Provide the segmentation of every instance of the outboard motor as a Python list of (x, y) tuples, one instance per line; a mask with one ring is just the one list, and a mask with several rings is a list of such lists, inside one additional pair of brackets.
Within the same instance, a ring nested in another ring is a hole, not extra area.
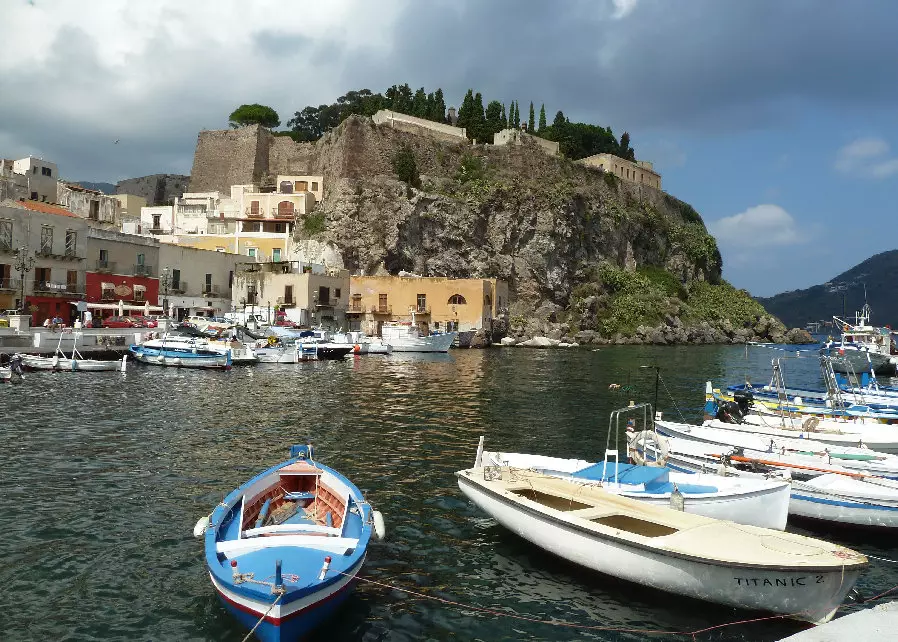
[(733, 423), (737, 424), (742, 423), (744, 416), (738, 403), (732, 401), (730, 402), (724, 402), (719, 405), (716, 417), (719, 420), (728, 423)]
[(741, 417), (743, 417), (748, 414), (750, 408), (753, 402), (753, 393), (750, 391), (736, 391), (733, 396), (735, 402), (738, 406), (740, 411)]
[(18, 354), (15, 354), (10, 357), (9, 366), (12, 374), (21, 377), (23, 374), (22, 356)]

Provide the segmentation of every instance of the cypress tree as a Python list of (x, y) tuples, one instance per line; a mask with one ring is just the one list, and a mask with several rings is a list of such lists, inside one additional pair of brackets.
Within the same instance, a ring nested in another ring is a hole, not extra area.
[(492, 136), (496, 133), (504, 129), (503, 118), (503, 113), (504, 109), (501, 103), (493, 99), (487, 106), (485, 115), (486, 123), (486, 132), (488, 136), (488, 140), (492, 142)]
[[(481, 142), (491, 142), (491, 136), (488, 135), (486, 127), (483, 102), (481, 93), (477, 92), (474, 97), (473, 102), (473, 106), (471, 119), (472, 121), (471, 130), (472, 137)], [(490, 137), (490, 141), (485, 140)]]
[(422, 87), (415, 91), (411, 107), (411, 112), (414, 116), (423, 118), (426, 117), (427, 100), (427, 96), (423, 87)]
[(531, 134), (535, 132), (536, 125), (535, 124), (535, 115), (533, 102), (531, 100), (529, 108), (528, 127), (528, 132)]
[(470, 138), (472, 134), (470, 129), (473, 110), (474, 97), (472, 89), (469, 89), (466, 94), (457, 113), (457, 126), (461, 128), (466, 128), (468, 129), (467, 133)]
[(542, 104), (539, 117), (538, 131), (541, 132), (547, 127), (546, 121), (546, 117), (545, 108), (544, 104)]
[(446, 105), (444, 99), (443, 93), (441, 88), (438, 88), (434, 94), (434, 102), (433, 104), (430, 119), (439, 122), (444, 122), (446, 118)]
[(520, 129), (520, 123), (521, 125), (520, 116), (519, 102), (515, 100), (514, 107), (514, 120), (513, 124), (515, 129)]
[(504, 102), (502, 105), (501, 122), (502, 120), (503, 129), (507, 129), (508, 127), (508, 118), (506, 114), (506, 108)]

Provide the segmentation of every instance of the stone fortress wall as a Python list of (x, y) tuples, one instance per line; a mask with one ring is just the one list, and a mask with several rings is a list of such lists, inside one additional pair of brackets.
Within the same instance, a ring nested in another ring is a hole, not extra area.
[(135, 195), (146, 199), (148, 206), (154, 206), (166, 203), (188, 191), (190, 176), (169, 174), (157, 174), (123, 180), (117, 183), (115, 193)]

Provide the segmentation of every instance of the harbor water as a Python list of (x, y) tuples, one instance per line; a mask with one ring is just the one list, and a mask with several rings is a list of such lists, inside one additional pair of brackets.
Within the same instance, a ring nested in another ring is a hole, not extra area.
[[(600, 460), (605, 449), (610, 411), (631, 401), (654, 401), (657, 380), (659, 406), (666, 416), (700, 420), (705, 380), (720, 384), (769, 379), (771, 358), (791, 353), (720, 346), (664, 347), (621, 346), (590, 350), (458, 350), (446, 355), (364, 356), (333, 362), (269, 365), (212, 372), (131, 366), (127, 373), (28, 374), (23, 385), (0, 387), (2, 473), (0, 509), (0, 637), (5, 640), (241, 640), (246, 633), (220, 606), (204, 569), (202, 543), (192, 538), (192, 526), (234, 488), (258, 472), (287, 458), (290, 445), (311, 440), (320, 459), (351, 478), (386, 519), (387, 540), (372, 545), (361, 578), (356, 591), (316, 640), (642, 640), (645, 630), (689, 632), (758, 615), (681, 598), (585, 571), (541, 551), (497, 525), (460, 495), (453, 473), (472, 464), (480, 434), (490, 449)], [(822, 531), (801, 523), (789, 529), (842, 543), (879, 558), (898, 559), (898, 544), (877, 532)], [(775, 640), (805, 628), (798, 622), (768, 620), (699, 634), (698, 640)], [(873, 559), (857, 588), (870, 597), (898, 585), (898, 565)], [(787, 384), (819, 384), (816, 358), (785, 360)], [(405, 590), (498, 612), (493, 614), (415, 596)], [(651, 640), (693, 639), (662, 633)]]

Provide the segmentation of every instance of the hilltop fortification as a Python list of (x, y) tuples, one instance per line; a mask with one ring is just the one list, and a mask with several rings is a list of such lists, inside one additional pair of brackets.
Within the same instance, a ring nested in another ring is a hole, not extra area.
[[(257, 126), (225, 131), (206, 131), (199, 134), (190, 191), (227, 190), (231, 185), (269, 180), (275, 174), (324, 175), (324, 197), (313, 215), (318, 221), (300, 220), (296, 231), (326, 229), (320, 235), (340, 248), (346, 268), (371, 274), (382, 267), (393, 273), (403, 270), (430, 276), (506, 279), (516, 300), (509, 313), (513, 333), (528, 334), (550, 333), (581, 338), (663, 342), (743, 340), (749, 338), (781, 338), (786, 330), (745, 293), (721, 282), (721, 257), (699, 214), (690, 206), (658, 189), (622, 181), (612, 174), (553, 155), (531, 142), (515, 145), (477, 145), (445, 135), (432, 135), (426, 126), (386, 121), (379, 126), (370, 118), (352, 116), (315, 143), (298, 143)], [(410, 153), (422, 181), (410, 186), (396, 176), (396, 158)]]

